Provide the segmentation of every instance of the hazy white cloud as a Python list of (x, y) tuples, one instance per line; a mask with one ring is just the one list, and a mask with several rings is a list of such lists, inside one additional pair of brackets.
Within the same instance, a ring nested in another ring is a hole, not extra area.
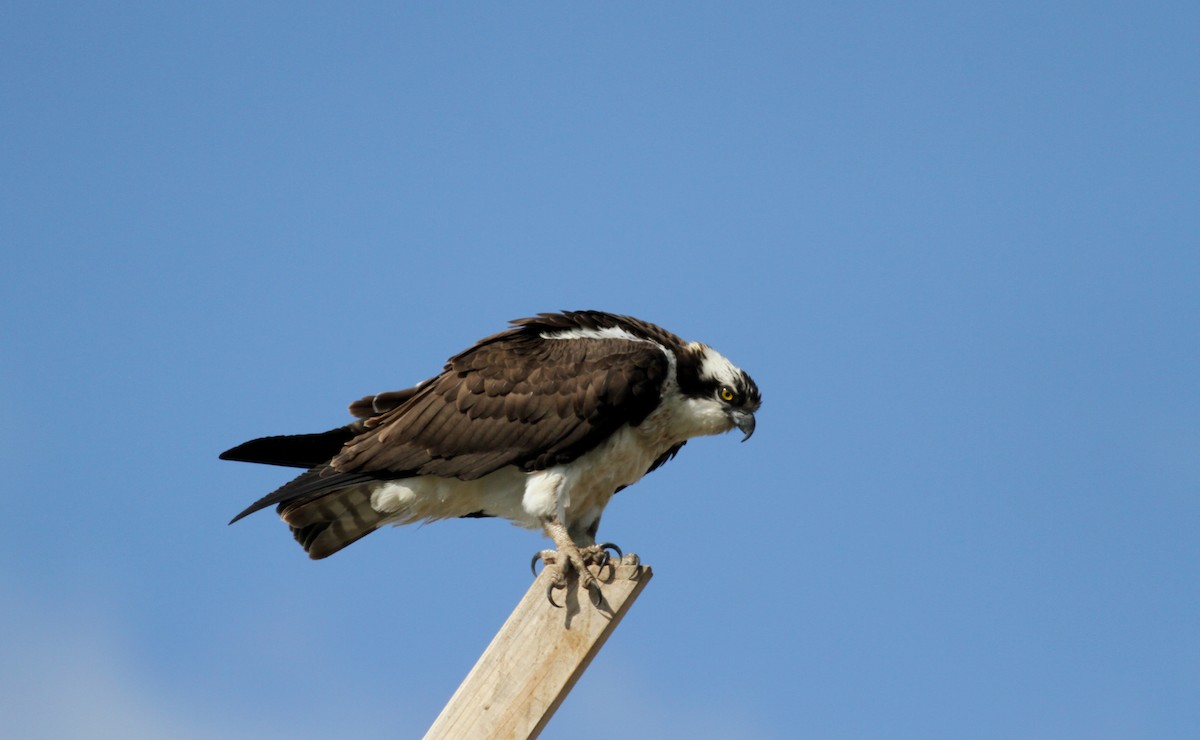
[(0, 672), (0, 736), (27, 738), (123, 738), (127, 740), (173, 738), (182, 740), (232, 736), (226, 729), (213, 726), (207, 718), (182, 716), (172, 707), (164, 706), (162, 692), (155, 690), (152, 677), (140, 675), (114, 630), (108, 629), (103, 620), (83, 613), (68, 614), (35, 606), (32, 601), (14, 596), (15, 589), (5, 588), (7, 602), (0, 611), (5, 671)]
[(380, 695), (348, 688), (343, 681), (334, 686), (310, 687), (309, 700), (320, 699), (322, 704), (269, 700), (246, 710), (245, 697), (263, 689), (235, 670), (216, 694), (159, 674), (139, 657), (146, 649), (135, 631), (97, 606), (93, 595), (76, 593), (52, 602), (0, 580), (0, 705), (0, 737), (57, 740), (119, 738), (123, 740), (208, 740), (212, 738), (249, 739), (324, 737), (403, 737), (415, 733), (413, 712), (401, 696), (387, 702), (387, 711), (375, 711), (382, 703), (364, 707)]

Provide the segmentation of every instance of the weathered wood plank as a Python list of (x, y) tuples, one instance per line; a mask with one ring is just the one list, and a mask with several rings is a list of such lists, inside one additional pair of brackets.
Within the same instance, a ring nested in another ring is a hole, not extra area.
[(538, 735), (653, 575), (649, 567), (633, 565), (629, 555), (613, 568), (593, 570), (601, 579), (604, 599), (598, 608), (590, 601), (587, 591), (581, 593), (573, 573), (565, 593), (555, 590), (555, 598), (564, 608), (554, 608), (545, 597), (550, 577), (544, 572), (539, 575), (426, 734), (426, 740), (463, 740), (491, 738), (533, 738)]

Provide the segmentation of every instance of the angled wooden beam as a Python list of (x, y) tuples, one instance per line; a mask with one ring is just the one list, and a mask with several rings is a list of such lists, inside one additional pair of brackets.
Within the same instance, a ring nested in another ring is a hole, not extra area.
[(475, 738), (534, 738), (540, 733), (652, 576), (650, 567), (633, 565), (635, 556), (626, 556), (618, 564), (592, 571), (601, 580), (603, 599), (599, 607), (592, 603), (585, 589), (581, 594), (575, 574), (571, 574), (566, 591), (555, 590), (555, 600), (564, 606), (558, 609), (549, 603), (546, 594), (550, 576), (543, 570), (425, 735), (426, 740), (469, 740)]

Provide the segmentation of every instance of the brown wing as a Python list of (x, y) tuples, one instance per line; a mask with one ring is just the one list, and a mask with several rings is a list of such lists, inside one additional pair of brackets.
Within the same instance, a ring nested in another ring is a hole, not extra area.
[(441, 375), (422, 385), (405, 402), (366, 422), (369, 430), (350, 441), (329, 465), (333, 473), (397, 477), (426, 474), (474, 480), (509, 464), (531, 471), (571, 460), (589, 450), (623, 424), (639, 425), (657, 404), (670, 366), (662, 350), (650, 342), (622, 339), (545, 339), (531, 332), (509, 331), (484, 340), (451, 360)]

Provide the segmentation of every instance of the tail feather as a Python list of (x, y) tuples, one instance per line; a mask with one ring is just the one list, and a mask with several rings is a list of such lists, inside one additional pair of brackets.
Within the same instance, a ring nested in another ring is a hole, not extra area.
[(312, 559), (323, 559), (374, 531), (387, 522), (388, 515), (377, 512), (371, 505), (371, 494), (368, 486), (355, 486), (324, 495), (319, 498), (296, 505), (281, 504), (279, 508), (280, 517), (289, 525), (294, 536)]
[(341, 452), (344, 444), (354, 438), (361, 430), (361, 422), (319, 433), (265, 437), (251, 440), (221, 453), (220, 459), (304, 468), (313, 468), (323, 465)]

